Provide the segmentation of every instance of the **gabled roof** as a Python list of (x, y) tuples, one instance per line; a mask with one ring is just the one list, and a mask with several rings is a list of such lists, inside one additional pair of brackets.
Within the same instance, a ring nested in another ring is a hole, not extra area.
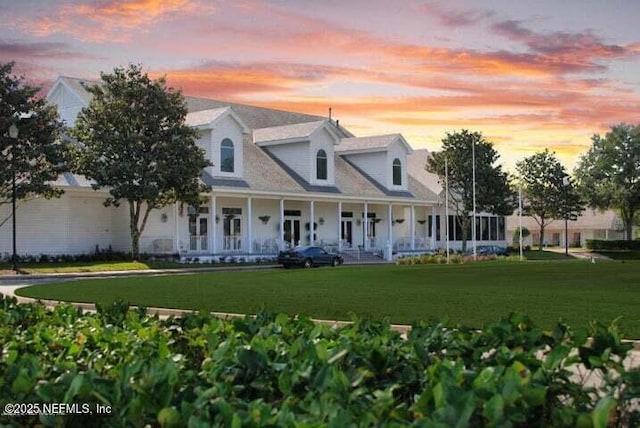
[(334, 139), (337, 142), (339, 138), (334, 131), (333, 126), (329, 125), (328, 119), (320, 121), (304, 123), (257, 129), (253, 130), (253, 142), (259, 145), (280, 144), (293, 142), (308, 141), (312, 136), (324, 128)]
[(244, 133), (248, 133), (249, 129), (242, 119), (235, 113), (231, 107), (220, 108), (188, 113), (185, 120), (185, 123), (190, 126), (204, 128), (208, 128), (215, 127), (217, 123), (227, 116), (231, 116), (238, 124), (242, 129)]
[(88, 86), (92, 86), (100, 83), (100, 82), (84, 79), (82, 79), (64, 76), (60, 76), (52, 86), (46, 96), (49, 97), (58, 85), (61, 84), (65, 86), (73, 92), (87, 105), (88, 105), (91, 100), (92, 96), (86, 89)]
[(394, 143), (398, 141), (403, 145), (408, 155), (410, 152), (414, 151), (401, 134), (396, 134), (362, 137), (345, 138), (341, 139), (340, 144), (334, 149), (342, 154), (363, 153), (385, 151)]

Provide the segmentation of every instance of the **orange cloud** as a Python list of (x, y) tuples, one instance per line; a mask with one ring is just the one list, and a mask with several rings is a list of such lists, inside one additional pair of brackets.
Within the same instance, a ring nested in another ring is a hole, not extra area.
[(210, 6), (202, 5), (196, 0), (140, 0), (120, 1), (112, 0), (88, 4), (67, 5), (51, 16), (43, 16), (22, 24), (23, 28), (32, 34), (43, 37), (58, 33), (71, 35), (94, 42), (104, 42), (109, 41), (122, 42), (130, 40), (132, 31), (147, 27), (156, 22), (179, 13), (192, 13), (198, 9), (202, 12), (209, 12), (214, 9)]

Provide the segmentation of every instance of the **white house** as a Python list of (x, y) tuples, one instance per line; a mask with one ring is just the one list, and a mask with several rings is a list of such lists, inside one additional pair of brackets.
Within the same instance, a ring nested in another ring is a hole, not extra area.
[[(445, 229), (442, 191), (435, 176), (424, 171), (428, 151), (414, 150), (400, 134), (356, 137), (335, 121), (322, 117), (186, 96), (188, 110), (187, 123), (201, 131), (197, 142), (214, 165), (202, 171), (201, 180), (212, 188), (205, 204), (198, 209), (177, 204), (152, 212), (140, 242), (140, 252), (154, 254), (178, 254), (182, 257), (197, 257), (202, 260), (233, 255), (250, 258), (275, 255), (278, 250), (293, 245), (315, 243), (344, 253), (375, 254), (391, 259), (392, 255), (444, 247)], [(110, 247), (115, 251), (130, 250), (127, 207), (103, 207), (106, 190), (94, 191), (84, 177), (66, 173), (55, 184), (66, 190), (62, 198), (53, 200), (36, 199), (21, 204), (18, 210), (18, 253), (23, 254), (80, 254)], [(61, 76), (48, 93), (47, 98), (58, 107), (61, 117), (71, 126), (80, 110), (90, 102), (85, 81)], [(504, 217), (481, 215), (478, 221), (478, 243), (496, 243), (506, 246)], [(11, 221), (0, 228), (0, 254), (11, 252)], [(458, 246), (454, 218), (452, 214), (449, 219), (452, 247)], [(0, 218), (5, 218), (9, 211), (0, 209)]]
[[(604, 240), (625, 240), (622, 219), (612, 210), (601, 211), (587, 208), (575, 221), (567, 221), (567, 241), (569, 247), (586, 247), (586, 241), (591, 239)], [(551, 222), (545, 228), (543, 245), (565, 247), (565, 222), (562, 218)], [(522, 216), (522, 225), (530, 231), (531, 235), (523, 239), (523, 246), (537, 246), (540, 238), (540, 226), (533, 217)], [(519, 227), (519, 219), (517, 215), (507, 216), (507, 236), (509, 244), (513, 244), (513, 237)]]

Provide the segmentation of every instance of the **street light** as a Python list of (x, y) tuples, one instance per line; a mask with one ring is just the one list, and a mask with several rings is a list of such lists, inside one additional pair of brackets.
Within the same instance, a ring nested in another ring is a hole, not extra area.
[(568, 256), (568, 220), (569, 216), (568, 207), (568, 189), (570, 185), (570, 181), (569, 176), (564, 176), (563, 179), (564, 201), (564, 209), (565, 231), (565, 255)]
[(12, 144), (12, 159), (11, 163), (12, 167), (12, 242), (13, 246), (12, 250), (12, 270), (16, 273), (18, 273), (17, 262), (17, 250), (16, 227), (16, 185), (15, 162), (15, 141), (18, 137), (19, 131), (16, 125), (12, 124), (9, 129), (9, 137), (14, 140)]
[(12, 257), (12, 270), (16, 273), (18, 273), (17, 262), (16, 228), (16, 185), (15, 162), (15, 144), (20, 132), (14, 122), (9, 128), (9, 137), (13, 140), (12, 145), (11, 157), (12, 179), (12, 242), (13, 246)]

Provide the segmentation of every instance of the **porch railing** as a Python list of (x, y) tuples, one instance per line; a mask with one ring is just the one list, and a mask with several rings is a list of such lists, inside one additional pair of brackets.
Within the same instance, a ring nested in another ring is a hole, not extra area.
[[(405, 250), (411, 250), (411, 236), (405, 236), (399, 238), (394, 242), (393, 247), (394, 250), (402, 251)], [(414, 236), (414, 248), (417, 250), (429, 249), (428, 241), (424, 237)]]
[(198, 252), (203, 252), (208, 250), (208, 235), (190, 235), (189, 246), (189, 251)]
[(230, 252), (243, 252), (243, 237), (240, 235), (231, 235), (229, 236), (223, 236), (223, 251)]
[(278, 240), (277, 238), (266, 238), (260, 237), (253, 240), (252, 251), (253, 253), (262, 254), (276, 253), (279, 251)]

